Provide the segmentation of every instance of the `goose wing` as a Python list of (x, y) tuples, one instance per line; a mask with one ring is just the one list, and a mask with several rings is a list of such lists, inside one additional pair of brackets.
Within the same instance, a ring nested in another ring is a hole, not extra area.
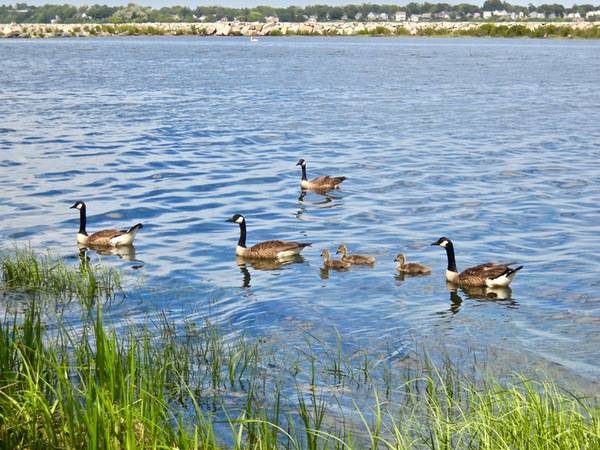
[(323, 186), (334, 186), (339, 184), (344, 181), (347, 177), (336, 177), (324, 176), (320, 176), (315, 178), (310, 181), (311, 185), (316, 186), (314, 187)]
[(508, 265), (489, 262), (480, 265), (465, 269), (460, 275), (461, 278), (466, 278), (470, 277), (486, 279), (493, 279), (498, 277), (505, 273), (509, 269)]
[(251, 247), (248, 252), (251, 257), (268, 258), (276, 258), (280, 252), (288, 252), (301, 249), (311, 244), (288, 241), (275, 240), (271, 240), (258, 243)]
[(89, 240), (92, 244), (95, 241), (102, 242), (106, 241), (107, 243), (111, 239), (115, 237), (120, 236), (127, 233), (128, 230), (105, 229), (107, 230), (101, 230), (96, 232), (89, 236)]

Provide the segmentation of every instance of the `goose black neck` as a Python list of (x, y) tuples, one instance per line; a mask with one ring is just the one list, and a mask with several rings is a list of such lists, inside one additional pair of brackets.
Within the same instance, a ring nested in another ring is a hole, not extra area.
[(240, 237), (238, 242), (238, 246), (246, 248), (246, 225), (245, 221), (243, 221), (239, 224), (240, 230)]
[(302, 180), (307, 181), (307, 179), (306, 166), (304, 165), (301, 166), (302, 172)]
[(447, 254), (448, 264), (448, 268), (447, 266), (448, 271), (457, 272), (455, 257), (455, 255), (453, 245), (449, 240), (445, 248)]
[(87, 207), (83, 206), (79, 209), (80, 217), (80, 222), (79, 233), (86, 235), (87, 235), (86, 228), (86, 208)]

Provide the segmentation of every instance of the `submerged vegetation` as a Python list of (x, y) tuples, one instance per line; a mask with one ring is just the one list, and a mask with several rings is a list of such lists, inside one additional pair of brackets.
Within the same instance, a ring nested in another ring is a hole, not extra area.
[[(332, 349), (316, 338), (308, 335), (303, 348), (284, 349), (264, 338), (230, 337), (208, 322), (173, 325), (165, 315), (153, 326), (131, 327), (120, 333), (105, 320), (101, 302), (90, 303), (85, 289), (72, 289), (69, 295), (80, 300), (82, 318), (76, 330), (44, 320), (39, 299), (41, 292), (59, 294), (60, 286), (72, 286), (77, 276), (85, 281), (89, 269), (64, 266), (50, 258), (38, 258), (29, 250), (2, 257), (4, 302), (14, 291), (28, 293), (28, 304), (23, 314), (7, 315), (0, 323), (0, 438), (1, 448), (141, 448), (215, 449), (220, 448), (274, 448), (468, 449), (528, 448), (533, 449), (596, 448), (600, 447), (600, 411), (596, 399), (578, 396), (548, 381), (533, 381), (519, 374), (500, 379), (463, 369), (448, 359), (435, 362), (421, 353), (405, 364), (362, 352), (346, 352), (341, 337)], [(26, 282), (25, 273), (33, 277), (31, 284)], [(106, 273), (106, 269), (96, 268), (94, 273)], [(112, 283), (112, 277), (97, 284)]]

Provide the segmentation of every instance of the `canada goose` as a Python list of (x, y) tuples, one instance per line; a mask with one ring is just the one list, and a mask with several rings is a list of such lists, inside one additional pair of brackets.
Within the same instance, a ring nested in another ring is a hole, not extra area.
[(325, 192), (332, 189), (338, 188), (343, 181), (347, 179), (347, 177), (339, 177), (321, 176), (308, 180), (306, 172), (306, 162), (304, 159), (300, 159), (296, 165), (301, 166), (302, 172), (302, 176), (300, 186), (304, 189), (309, 189), (318, 191)]
[(140, 229), (144, 226), (140, 222), (127, 230), (121, 230), (111, 229), (101, 230), (89, 235), (86, 230), (86, 204), (82, 201), (78, 201), (69, 208), (72, 209), (78, 209), (80, 213), (80, 226), (77, 235), (77, 243), (88, 246), (112, 246), (114, 247), (132, 245), (135, 237), (139, 229)]
[(457, 271), (454, 250), (452, 242), (447, 237), (442, 237), (430, 245), (442, 246), (446, 249), (448, 264), (446, 272), (446, 280), (455, 285), (462, 287), (486, 286), (491, 288), (494, 287), (508, 287), (515, 275), (524, 266), (519, 266), (511, 269), (510, 264), (487, 263), (466, 269), (460, 273)]
[(323, 264), (325, 268), (331, 268), (337, 270), (342, 270), (350, 268), (352, 264), (348, 262), (341, 260), (333, 260), (330, 258), (330, 254), (328, 249), (324, 249), (321, 254), (323, 258)]
[(352, 264), (357, 265), (371, 265), (375, 263), (375, 259), (373, 256), (361, 255), (347, 255), (347, 249), (344, 244), (340, 244), (335, 254), (341, 254), (341, 261)]
[(406, 263), (406, 259), (404, 254), (398, 254), (394, 261), (397, 262), (396, 270), (403, 273), (410, 274), (427, 274), (431, 273), (431, 268), (425, 265), (417, 263), (409, 262), (411, 263)]
[(304, 243), (275, 240), (261, 242), (249, 248), (246, 247), (246, 222), (244, 217), (240, 213), (235, 215), (225, 221), (239, 224), (240, 230), (240, 237), (236, 249), (236, 255), (247, 258), (267, 259), (286, 258), (290, 258), (298, 254), (306, 247), (311, 245), (311, 243)]

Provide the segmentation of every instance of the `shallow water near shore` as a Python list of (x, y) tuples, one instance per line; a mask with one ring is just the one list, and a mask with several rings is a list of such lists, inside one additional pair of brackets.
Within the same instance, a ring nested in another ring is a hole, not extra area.
[[(600, 170), (600, 91), (600, 46), (597, 42), (457, 39), (310, 38), (263, 38), (253, 43), (241, 38), (124, 38), (1, 42), (0, 124), (0, 238), (3, 243), (29, 242), (38, 249), (50, 248), (66, 257), (76, 257), (77, 214), (67, 207), (80, 198), (88, 203), (88, 229), (145, 223), (136, 241), (135, 262), (102, 255), (103, 262), (143, 276), (143, 284), (105, 313), (116, 323), (143, 323), (161, 311), (172, 321), (226, 323), (231, 333), (265, 336), (290, 347), (302, 342), (307, 332), (335, 345), (338, 330), (348, 348), (369, 348), (399, 359), (421, 340), (451, 347), (504, 350), (521, 366), (533, 361), (593, 380), (600, 376), (600, 255)], [(490, 260), (513, 261), (525, 265), (505, 300), (450, 292), (444, 283), (445, 253), (429, 244), (444, 234), (454, 240), (459, 269)], [(234, 253), (239, 229), (224, 220), (236, 212), (247, 217), (249, 244), (268, 239), (295, 239), (314, 243), (300, 262), (273, 269), (238, 266)], [(344, 242), (351, 251), (376, 255), (376, 267), (356, 267), (346, 272), (321, 272), (320, 250)], [(298, 158), (308, 160), (308, 176), (347, 175), (343, 188), (326, 196), (310, 193), (300, 199)], [(395, 272), (393, 259), (398, 252), (434, 268), (431, 276), (400, 279)], [(504, 367), (512, 358), (502, 357)]]

